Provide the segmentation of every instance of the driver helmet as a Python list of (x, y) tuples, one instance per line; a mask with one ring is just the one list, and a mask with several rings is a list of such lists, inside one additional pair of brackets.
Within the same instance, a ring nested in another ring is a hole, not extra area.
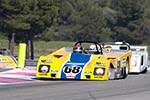
[(82, 53), (82, 48), (80, 43), (76, 44), (73, 48), (73, 52), (76, 53)]
[(112, 49), (112, 47), (110, 46), (105, 46), (105, 50), (110, 52)]

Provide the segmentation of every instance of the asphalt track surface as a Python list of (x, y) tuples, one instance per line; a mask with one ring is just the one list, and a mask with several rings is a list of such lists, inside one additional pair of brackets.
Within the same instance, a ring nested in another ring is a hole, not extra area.
[(93, 81), (65, 80), (45, 80), (38, 82), (27, 83), (15, 84), (4, 85), (0, 85), (0, 100), (150, 100), (150, 72), (146, 73), (148, 74), (130, 75), (125, 79), (118, 80), (100, 81)]

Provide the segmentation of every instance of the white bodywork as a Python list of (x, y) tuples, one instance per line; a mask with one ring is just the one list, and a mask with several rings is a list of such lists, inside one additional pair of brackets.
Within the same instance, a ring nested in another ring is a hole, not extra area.
[(148, 67), (148, 57), (147, 46), (130, 46), (132, 51), (131, 63), (131, 67), (130, 72), (133, 73), (137, 73), (146, 72), (146, 71)]
[(150, 73), (150, 62), (148, 60), (148, 67), (147, 69)]
[(113, 43), (110, 42), (109, 44), (109, 42), (105, 44), (103, 48), (104, 53), (105, 51), (108, 52), (106, 51), (113, 52), (128, 52), (130, 49), (130, 45), (128, 43), (118, 42), (111, 42)]

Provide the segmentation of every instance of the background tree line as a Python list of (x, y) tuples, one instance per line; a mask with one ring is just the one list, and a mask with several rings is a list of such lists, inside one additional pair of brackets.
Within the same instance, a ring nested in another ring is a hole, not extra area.
[(0, 35), (6, 37), (9, 41), (9, 48), (13, 54), (14, 47), (14, 43), (25, 42), (28, 46), (30, 42), (31, 48), (31, 58), (35, 57), (34, 56), (33, 49), (34, 49), (33, 42), (36, 38), (37, 40), (54, 41), (66, 41), (89, 40), (96, 40), (100, 42), (113, 41), (126, 41), (132, 44), (150, 44), (150, 4), (150, 0), (0, 0)]

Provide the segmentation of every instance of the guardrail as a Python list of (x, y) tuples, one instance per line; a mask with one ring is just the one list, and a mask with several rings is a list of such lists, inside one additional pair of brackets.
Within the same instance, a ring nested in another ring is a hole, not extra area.
[(26, 59), (25, 62), (25, 67), (36, 67), (38, 60), (39, 59), (30, 60), (32, 59)]

